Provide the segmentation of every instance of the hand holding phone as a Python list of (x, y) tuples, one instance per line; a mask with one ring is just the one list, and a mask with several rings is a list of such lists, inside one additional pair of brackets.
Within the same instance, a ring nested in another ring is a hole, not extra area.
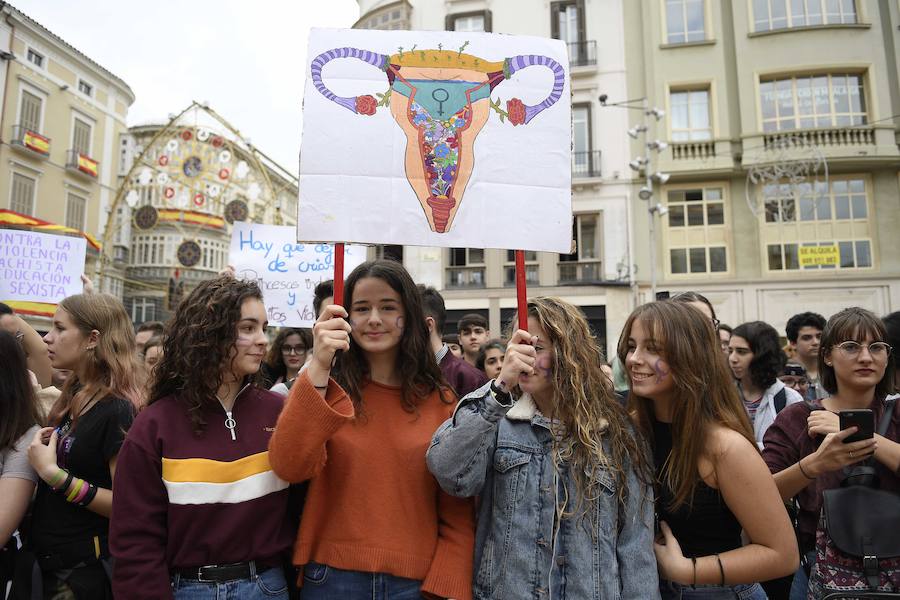
[(871, 439), (874, 435), (875, 424), (874, 419), (874, 412), (870, 409), (855, 409), (851, 410), (842, 410), (838, 412), (841, 431), (851, 427), (856, 426), (858, 430), (843, 440), (844, 443), (850, 443), (867, 439)]

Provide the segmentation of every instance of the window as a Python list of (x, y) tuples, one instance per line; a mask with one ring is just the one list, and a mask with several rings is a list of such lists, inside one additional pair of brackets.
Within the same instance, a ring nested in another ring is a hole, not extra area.
[(669, 228), (694, 227), (699, 227), (715, 225), (724, 225), (724, 205), (723, 192), (721, 188), (701, 188), (697, 189), (683, 189), (671, 190), (667, 193), (668, 215), (668, 224)]
[(860, 178), (842, 178), (814, 184), (804, 183), (793, 186), (787, 183), (766, 185), (763, 190), (765, 209), (765, 222), (770, 223), (786, 223), (816, 221), (828, 222), (846, 220), (859, 220), (868, 218), (866, 181)]
[(447, 288), (485, 287), (485, 273), (484, 260), (485, 254), (483, 249), (469, 248), (449, 248), (449, 266), (447, 270)]
[(857, 22), (856, 0), (753, 0), (753, 7), (755, 31), (759, 32), (789, 28), (814, 26), (826, 24), (852, 24)]
[(37, 133), (41, 133), (42, 109), (43, 102), (42, 98), (24, 89), (21, 92), (21, 99), (19, 123), (23, 128)]
[(80, 79), (78, 81), (78, 91), (88, 96), (92, 96), (93, 92), (93, 86), (85, 81)]
[(138, 297), (132, 299), (132, 312), (131, 316), (134, 323), (139, 324), (148, 321), (156, 320), (156, 304), (153, 298), (148, 298)]
[(392, 260), (396, 262), (403, 263), (403, 245), (377, 245), (375, 248), (375, 256), (377, 259)]
[(670, 189), (666, 193), (666, 207), (668, 211), (668, 218), (666, 222), (664, 243), (669, 247), (669, 271), (672, 275), (706, 273), (724, 273), (728, 271), (727, 242), (728, 233), (725, 224), (725, 187), (716, 185)]
[(855, 126), (867, 123), (866, 105), (862, 74), (823, 74), (764, 81), (760, 83), (760, 98), (763, 132), (802, 129)]
[(43, 68), (45, 59), (43, 55), (30, 48), (29, 48), (26, 55), (28, 62), (29, 62), (40, 68)]
[[(539, 270), (537, 252), (533, 251), (524, 251), (526, 285), (531, 286), (535, 286), (539, 285)], [(515, 250), (506, 250), (506, 263), (504, 266), (504, 286), (511, 287), (516, 286), (515, 254)]]
[(695, 90), (675, 91), (670, 92), (671, 130), (671, 141), (695, 141), (712, 139), (709, 99), (710, 94), (708, 89)]
[(572, 108), (573, 132), (573, 175), (577, 177), (587, 177), (594, 176), (596, 170), (592, 155), (591, 116), (590, 104), (574, 104)]
[(375, 13), (368, 17), (366, 21), (359, 24), (360, 27), (368, 29), (389, 30), (394, 30), (409, 29), (408, 7), (402, 6), (403, 7), (385, 8), (383, 11)]
[(70, 192), (67, 196), (67, 200), (65, 222), (66, 226), (80, 231), (84, 231), (85, 227), (86, 199)]
[(602, 280), (601, 263), (601, 225), (602, 219), (599, 213), (576, 214), (573, 221), (573, 239), (576, 245), (574, 254), (559, 254), (559, 283), (594, 282)]
[(35, 179), (16, 173), (12, 173), (12, 180), (10, 202), (10, 210), (17, 213), (27, 215), (33, 215), (36, 183)]
[(467, 32), (483, 32), (490, 31), (490, 22), (489, 11), (482, 11), (477, 13), (457, 14), (447, 15), (445, 26), (448, 31)]
[(91, 138), (92, 126), (88, 123), (75, 117), (73, 127), (73, 134), (72, 149), (76, 152), (87, 156), (91, 156)]
[(551, 37), (561, 40), (566, 43), (571, 65), (578, 66), (596, 63), (596, 56), (591, 56), (593, 49), (588, 47), (585, 24), (584, 4), (583, 0), (552, 1), (550, 10), (551, 26)]
[(705, 28), (704, 0), (666, 0), (666, 43), (671, 44), (681, 44), (706, 40)]

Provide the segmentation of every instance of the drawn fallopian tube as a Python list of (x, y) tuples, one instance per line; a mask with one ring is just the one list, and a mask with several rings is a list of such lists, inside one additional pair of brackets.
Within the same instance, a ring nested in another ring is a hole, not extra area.
[[(357, 114), (374, 115), (380, 105), (387, 105), (394, 119), (406, 136), (405, 169), (407, 178), (420, 203), (432, 231), (443, 234), (450, 229), (472, 175), (475, 163), (474, 148), (475, 139), (486, 124), (492, 109), (514, 126), (527, 124), (535, 117), (558, 101), (564, 88), (565, 74), (561, 65), (549, 57), (537, 55), (521, 55), (493, 62), (457, 51), (437, 50), (415, 50), (389, 55), (344, 46), (317, 55), (311, 65), (311, 78), (316, 89), (328, 99)], [(385, 72), (390, 88), (388, 97), (380, 103), (371, 95), (348, 97), (337, 96), (323, 83), (322, 68), (335, 58), (355, 58)], [(489, 97), (496, 87), (519, 71), (530, 66), (542, 66), (551, 70), (554, 78), (551, 93), (537, 105), (525, 105), (519, 98), (508, 99), (505, 111)]]

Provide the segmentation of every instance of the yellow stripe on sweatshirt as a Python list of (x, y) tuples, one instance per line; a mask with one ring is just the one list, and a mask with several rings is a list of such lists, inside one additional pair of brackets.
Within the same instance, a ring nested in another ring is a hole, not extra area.
[(229, 462), (200, 458), (176, 459), (162, 457), (162, 480), (173, 483), (232, 483), (271, 470), (267, 450), (244, 458)]

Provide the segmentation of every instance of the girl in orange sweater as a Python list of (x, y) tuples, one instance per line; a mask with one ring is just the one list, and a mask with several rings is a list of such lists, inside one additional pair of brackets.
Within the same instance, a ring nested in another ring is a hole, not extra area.
[(394, 261), (370, 261), (358, 266), (346, 280), (345, 306), (326, 306), (314, 327), (313, 359), (292, 387), (290, 397), (271, 438), (269, 459), (275, 472), (287, 482), (311, 481), (294, 553), (294, 563), (303, 567), (302, 596), (303, 600), (373, 598), (471, 598), (474, 525), (472, 501), (452, 497), (442, 492), (425, 465), (425, 454), (435, 429), (452, 414), (455, 399), (445, 384), (429, 343), (419, 292), (406, 270)]

